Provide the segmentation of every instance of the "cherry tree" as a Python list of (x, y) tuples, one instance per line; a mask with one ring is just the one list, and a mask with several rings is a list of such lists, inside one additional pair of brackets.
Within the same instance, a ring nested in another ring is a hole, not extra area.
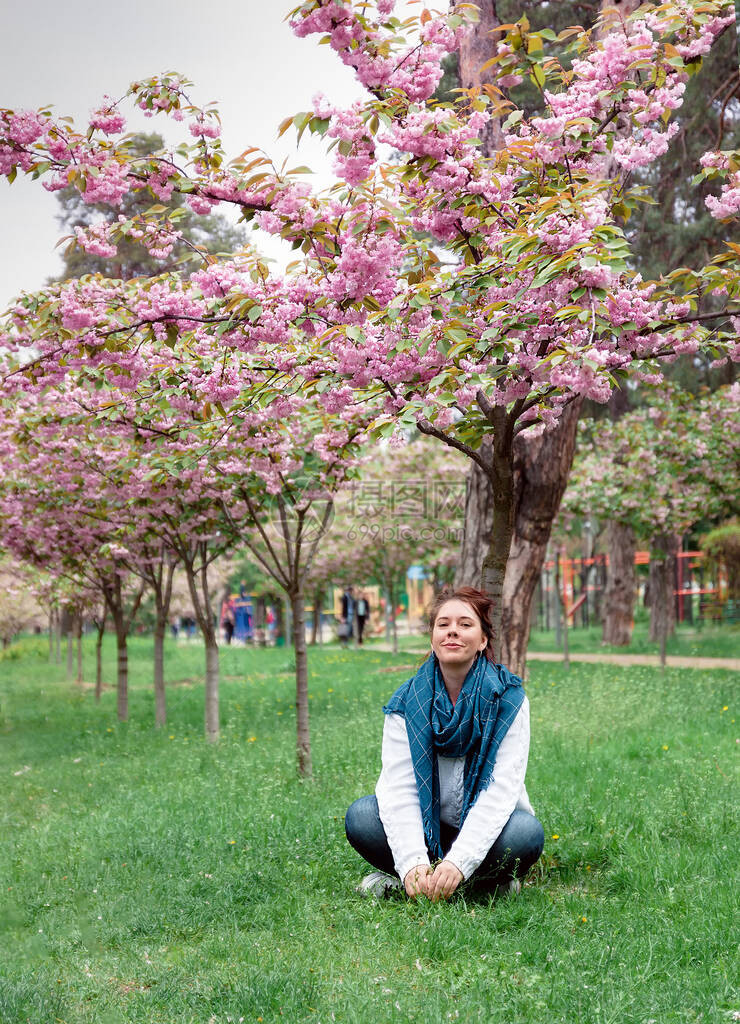
[[(0, 170), (11, 179), (19, 172), (38, 177), (51, 189), (75, 186), (86, 201), (110, 203), (112, 217), (75, 234), (78, 245), (110, 256), (121, 239), (134, 237), (165, 259), (180, 234), (161, 203), (129, 219), (114, 213), (125, 194), (146, 191), (159, 200), (181, 191), (197, 213), (230, 203), (263, 231), (278, 234), (295, 247), (298, 259), (285, 275), (272, 273), (255, 253), (208, 266), (185, 281), (172, 274), (134, 285), (93, 278), (22, 297), (11, 310), (3, 345), (18, 356), (20, 386), (37, 388), (53, 383), (81, 361), (107, 375), (140, 380), (149, 372), (141, 348), (153, 340), (186, 360), (195, 347), (211, 344), (224, 353), (198, 381), (203, 403), (223, 406), (222, 389), (240, 388), (239, 370), (223, 384), (230, 355), (241, 351), (317, 397), (332, 416), (360, 401), (385, 401), (374, 428), (386, 437), (413, 425), (470, 458), (491, 481), (494, 508), (491, 547), (483, 563), (482, 585), (497, 599), (496, 650), (501, 653), (501, 600), (516, 505), (515, 443), (518, 436), (551, 430), (583, 396), (603, 402), (623, 378), (659, 380), (664, 362), (678, 353), (711, 350), (720, 360), (737, 354), (738, 259), (731, 245), (700, 272), (677, 270), (660, 282), (646, 283), (632, 272), (621, 220), (642, 199), (627, 178), (666, 150), (687, 78), (735, 16), (730, 0), (699, 0), (643, 5), (635, 14), (589, 32), (532, 33), (525, 21), (501, 28), (496, 85), (465, 90), (454, 104), (430, 102), (441, 74), (441, 58), (458, 46), (475, 9), (463, 3), (447, 15), (394, 19), (392, 0), (380, 0), (372, 7), (343, 0), (308, 0), (293, 11), (292, 24), (299, 36), (320, 33), (365, 86), (369, 97), (344, 110), (323, 97), (281, 127), (322, 134), (335, 150), (338, 184), (325, 195), (314, 195), (298, 168), (277, 168), (254, 149), (225, 165), (216, 111), (193, 104), (188, 82), (173, 73), (135, 82), (127, 95), (145, 111), (187, 120), (191, 141), (174, 153), (132, 154), (119, 102), (106, 100), (82, 131), (44, 112), (0, 111)], [(735, 155), (707, 154), (702, 173), (723, 176), (723, 191), (712, 212), (724, 220), (738, 210)], [(541, 90), (545, 111), (535, 117), (516, 107), (506, 91), (523, 74)], [(478, 141), (493, 118), (501, 120), (502, 147), (486, 155)], [(511, 668), (520, 669), (523, 645), (517, 645)]]

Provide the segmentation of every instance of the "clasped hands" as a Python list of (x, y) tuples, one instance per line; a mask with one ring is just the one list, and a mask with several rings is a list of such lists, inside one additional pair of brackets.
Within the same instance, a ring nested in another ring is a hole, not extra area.
[(443, 860), (433, 869), (425, 864), (419, 864), (409, 870), (404, 879), (404, 884), (407, 895), (412, 898), (422, 895), (427, 897), (433, 902), (448, 898), (456, 889), (463, 879), (463, 874), (451, 861)]

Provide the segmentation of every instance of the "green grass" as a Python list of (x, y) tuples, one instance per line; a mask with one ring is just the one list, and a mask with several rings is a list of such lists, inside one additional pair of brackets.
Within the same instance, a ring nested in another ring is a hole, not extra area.
[[(740, 624), (729, 624), (717, 625), (708, 623), (703, 625), (680, 624), (673, 635), (667, 639), (666, 648), (667, 654), (686, 657), (697, 657), (740, 658)], [(631, 643), (626, 647), (616, 647), (601, 643), (602, 630), (600, 625), (583, 628), (569, 629), (568, 636), (570, 652), (593, 652), (623, 654), (659, 654), (659, 644), (648, 640), (648, 623), (640, 620), (635, 625)], [(555, 651), (563, 648), (557, 648), (554, 630), (532, 630), (529, 645), (530, 651)]]
[[(719, 625), (707, 623), (703, 625), (681, 624), (667, 641), (667, 654), (694, 657), (740, 658), (740, 624), (725, 624)], [(602, 630), (600, 624), (588, 627), (570, 628), (568, 632), (569, 651), (575, 653), (651, 654), (657, 656), (659, 652), (659, 645), (648, 640), (648, 622), (638, 620), (634, 628), (632, 642), (627, 647), (615, 647), (601, 643)], [(530, 637), (529, 650), (535, 652), (551, 652), (562, 651), (562, 644), (558, 647), (554, 630), (533, 630)], [(426, 637), (420, 630), (412, 635), (403, 635), (398, 638), (399, 650), (417, 650), (426, 644)]]
[[(0, 896), (0, 1020), (5, 1024), (226, 1024), (232, 1022), (443, 1022), (448, 1020), (543, 1024), (724, 1022), (740, 1007), (731, 937), (738, 910), (736, 790), (738, 679), (732, 673), (591, 666), (531, 665), (532, 743), (527, 783), (547, 836), (546, 850), (519, 899), (472, 902), (459, 897), (446, 905), (361, 899), (353, 888), (366, 869), (343, 837), (343, 812), (354, 798), (373, 789), (379, 767), (380, 705), (404, 676), (414, 657), (372, 651), (311, 650), (310, 657), (314, 779), (304, 783), (295, 778), (291, 650), (226, 649), (222, 661), (222, 740), (215, 748), (204, 743), (200, 651), (197, 646), (168, 647), (168, 727), (156, 733), (149, 682), (151, 643), (143, 638), (132, 643), (131, 721), (118, 725), (112, 688), (97, 707), (90, 691), (65, 682), (62, 668), (48, 665), (42, 641), (24, 641), (0, 660)], [(113, 649), (106, 647), (106, 678), (113, 678)]]

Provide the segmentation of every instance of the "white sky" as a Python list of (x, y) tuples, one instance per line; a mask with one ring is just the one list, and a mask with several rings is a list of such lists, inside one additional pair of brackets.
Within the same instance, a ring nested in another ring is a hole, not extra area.
[[(175, 69), (194, 83), (193, 98), (198, 104), (216, 100), (221, 114), (225, 152), (230, 159), (253, 144), (280, 158), (296, 152), (293, 130), (277, 141), (277, 126), (286, 116), (310, 108), (312, 95), (319, 92), (344, 105), (362, 94), (361, 88), (329, 47), (318, 45), (318, 36), (296, 39), (283, 17), (299, 0), (178, 0), (177, 4), (154, 0), (130, 0), (125, 6), (93, 0), (28, 0), (24, 3), (6, 1), (0, 7), (0, 106), (29, 109), (53, 103), (56, 114), (73, 116), (78, 126), (106, 93), (118, 98), (132, 80)], [(33, 291), (61, 269), (55, 247), (61, 233), (56, 217), (58, 204), (54, 195), (20, 176), (12, 186), (0, 177), (0, 311), (20, 290)], [(164, 117), (148, 119), (124, 105), (128, 130), (160, 131), (172, 142), (176, 138)], [(320, 171), (325, 182), (329, 166), (320, 145), (304, 134), (298, 162)]]

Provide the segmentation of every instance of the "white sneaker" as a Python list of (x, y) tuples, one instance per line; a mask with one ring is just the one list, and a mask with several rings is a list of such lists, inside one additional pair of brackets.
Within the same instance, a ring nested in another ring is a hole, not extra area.
[(521, 881), (517, 878), (513, 878), (509, 882), (496, 886), (494, 893), (495, 897), (510, 896), (518, 896), (521, 891)]
[(373, 895), (379, 898), (387, 897), (392, 892), (403, 888), (401, 881), (397, 876), (393, 876), (380, 871), (376, 871), (364, 877), (360, 883), (356, 888), (356, 891), (364, 895)]

